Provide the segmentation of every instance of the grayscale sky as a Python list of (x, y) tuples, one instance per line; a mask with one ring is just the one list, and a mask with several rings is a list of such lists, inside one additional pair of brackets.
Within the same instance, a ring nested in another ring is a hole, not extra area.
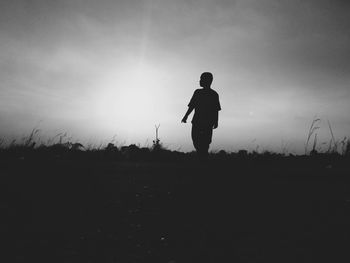
[(219, 93), (222, 107), (220, 114), (219, 128), (215, 131), (211, 150), (223, 149), (233, 151), (240, 149), (280, 150), (285, 147), (291, 152), (302, 152), (309, 127), (314, 116), (321, 118), (319, 133), (319, 145), (330, 140), (327, 119), (331, 124), (337, 140), (350, 135), (350, 0), (168, 0), (79, 0), (6, 0), (0, 3), (0, 136), (10, 138), (27, 134), (35, 127), (40, 127), (42, 139), (51, 137), (61, 132), (67, 132), (75, 141), (96, 143), (107, 142), (114, 137), (120, 144), (139, 143), (143, 145), (151, 144), (154, 138), (155, 124), (160, 124), (159, 134), (161, 140), (169, 149), (193, 150), (190, 134), (191, 124), (180, 124), (194, 90), (198, 87), (199, 76), (204, 70), (214, 73), (213, 88)]

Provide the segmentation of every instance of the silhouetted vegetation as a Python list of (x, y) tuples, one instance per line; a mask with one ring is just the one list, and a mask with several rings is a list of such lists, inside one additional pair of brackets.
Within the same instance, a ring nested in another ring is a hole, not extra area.
[[(15, 139), (7, 143), (4, 138), (0, 138), (0, 159), (33, 159), (38, 158), (43, 159), (57, 159), (76, 160), (80, 159), (91, 160), (130, 161), (170, 161), (180, 162), (192, 161), (197, 158), (195, 152), (184, 153), (184, 152), (170, 150), (164, 147), (158, 136), (158, 130), (159, 126), (156, 126), (156, 137), (151, 147), (143, 147), (133, 144), (121, 146), (117, 146), (114, 142), (110, 142), (105, 145), (93, 146), (92, 145), (86, 146), (81, 143), (72, 141), (67, 137), (67, 133), (61, 133), (44, 142), (39, 138), (39, 129), (33, 129), (30, 134), (19, 139)], [(289, 153), (286, 149), (281, 153), (268, 151), (258, 152), (257, 150), (249, 151), (241, 149), (235, 152), (227, 152), (223, 150), (210, 153), (209, 160), (214, 161), (247, 160), (269, 160), (292, 159), (294, 158), (314, 160), (316, 158), (323, 160), (344, 159), (349, 157), (350, 153), (350, 140), (346, 137), (339, 141), (334, 138), (333, 132), (329, 122), (328, 123), (330, 131), (332, 135), (328, 148), (321, 151), (317, 149), (317, 135), (316, 131), (320, 126), (316, 126), (320, 119), (314, 119), (311, 124), (305, 145), (305, 155), (297, 155)], [(313, 135), (314, 137), (312, 150), (308, 152), (308, 145)]]

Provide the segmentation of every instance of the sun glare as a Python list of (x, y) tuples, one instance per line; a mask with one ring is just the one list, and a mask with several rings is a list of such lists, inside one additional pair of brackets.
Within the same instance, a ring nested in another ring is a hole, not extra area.
[(149, 119), (154, 113), (154, 108), (157, 101), (157, 97), (155, 93), (157, 82), (156, 76), (154, 76), (152, 72), (144, 68), (143, 68), (125, 75), (125, 79), (123, 79), (119, 82), (121, 91), (117, 91), (118, 98), (115, 106), (117, 110), (122, 110), (126, 118), (133, 120), (142, 120)]
[(153, 127), (154, 123), (158, 122), (162, 113), (159, 109), (159, 102), (163, 100), (164, 83), (162, 83), (162, 74), (159, 70), (150, 66), (139, 66), (137, 67), (130, 67), (121, 71), (116, 71), (115, 74), (109, 73), (107, 77), (103, 79), (103, 94), (99, 94), (99, 98), (97, 102), (98, 122), (108, 129), (121, 129), (129, 133), (142, 133), (145, 125), (149, 125)]

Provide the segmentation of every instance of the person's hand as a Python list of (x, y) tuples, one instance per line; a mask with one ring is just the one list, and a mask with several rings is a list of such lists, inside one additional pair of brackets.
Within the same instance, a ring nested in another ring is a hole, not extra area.
[(216, 129), (218, 127), (218, 123), (216, 123), (213, 125), (213, 129)]
[(180, 121), (183, 123), (186, 123), (187, 122), (187, 118), (186, 117), (182, 117), (184, 118)]

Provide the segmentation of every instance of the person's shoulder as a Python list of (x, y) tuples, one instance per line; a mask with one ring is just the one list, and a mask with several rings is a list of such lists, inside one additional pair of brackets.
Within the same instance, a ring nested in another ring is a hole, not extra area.
[(202, 89), (196, 89), (194, 92), (194, 94), (199, 94), (200, 93)]
[(211, 91), (213, 95), (218, 96), (218, 93), (213, 89), (211, 89)]

